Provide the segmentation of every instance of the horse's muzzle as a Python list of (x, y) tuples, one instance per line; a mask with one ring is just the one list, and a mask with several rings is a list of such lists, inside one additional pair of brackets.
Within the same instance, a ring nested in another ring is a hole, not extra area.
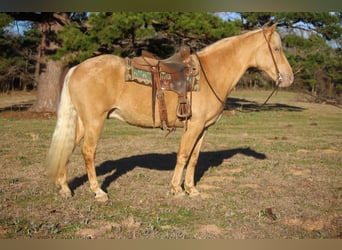
[(284, 75), (280, 74), (278, 79), (280, 83), (279, 82), (279, 87), (287, 87), (289, 86), (293, 83), (294, 79), (294, 78), (293, 74), (288, 75)]

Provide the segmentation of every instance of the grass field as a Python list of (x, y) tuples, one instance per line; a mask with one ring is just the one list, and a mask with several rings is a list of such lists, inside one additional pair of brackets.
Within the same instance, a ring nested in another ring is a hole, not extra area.
[(165, 131), (135, 128), (116, 120), (107, 120), (99, 143), (96, 162), (98, 178), (102, 186), (109, 194), (110, 201), (106, 203), (96, 203), (89, 187), (79, 146), (75, 151), (69, 164), (69, 182), (74, 194), (73, 198), (64, 200), (57, 195), (48, 183), (43, 164), (56, 120), (53, 116), (31, 116), (26, 112), (14, 112), (10, 107), (10, 102), (24, 102), (26, 98), (16, 100), (14, 96), (0, 96), (1, 107), (0, 120), (0, 238), (59, 238), (190, 239), (289, 239), (342, 238), (342, 109), (329, 105), (303, 102), (304, 97), (294, 93), (281, 91), (262, 107), (258, 105), (266, 99), (269, 92), (261, 91), (237, 91), (232, 93), (223, 116), (217, 124), (210, 128), (203, 146), (196, 172), (196, 184), (202, 195), (194, 198), (187, 197), (177, 198), (168, 193), (182, 129), (165, 138)]

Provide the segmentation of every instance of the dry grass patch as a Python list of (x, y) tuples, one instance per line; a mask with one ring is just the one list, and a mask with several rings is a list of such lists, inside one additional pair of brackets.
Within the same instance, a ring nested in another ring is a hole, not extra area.
[(210, 128), (199, 159), (195, 179), (201, 195), (195, 198), (188, 197), (176, 198), (170, 194), (169, 187), (176, 159), (176, 154), (182, 130), (178, 130), (166, 139), (163, 131), (136, 128), (115, 120), (107, 120), (98, 146), (96, 163), (99, 182), (109, 195), (110, 201), (104, 204), (96, 203), (89, 187), (80, 149), (76, 150), (70, 161), (68, 181), (74, 193), (71, 199), (61, 199), (48, 184), (43, 163), (55, 123), (55, 117), (30, 116), (24, 112), (0, 111), (0, 131), (2, 138), (0, 145), (0, 238), (27, 238), (164, 239), (224, 239), (237, 238), (241, 239), (276, 238), (341, 238), (342, 226), (342, 178), (342, 111), (333, 106), (300, 102), (294, 93), (280, 92), (264, 107), (257, 106), (267, 97), (268, 92), (237, 91), (232, 93), (232, 99), (228, 103), (228, 108), (219, 122)]

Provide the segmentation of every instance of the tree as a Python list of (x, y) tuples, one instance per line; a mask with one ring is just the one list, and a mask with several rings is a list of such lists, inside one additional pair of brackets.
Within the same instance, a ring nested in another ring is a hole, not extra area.
[(342, 97), (342, 83), (341, 78), (342, 62), (341, 53), (342, 29), (341, 25), (342, 21), (340, 12), (302, 12), (298, 13), (294, 12), (288, 13), (283, 12), (279, 13), (265, 12), (245, 12), (239, 14), (245, 29), (249, 29), (253, 27), (260, 27), (270, 20), (277, 23), (283, 38), (283, 45), (288, 58), (296, 73), (294, 87), (310, 90), (313, 94), (328, 98)]
[(33, 77), (33, 73), (35, 70), (35, 58), (34, 53), (39, 37), (33, 30), (29, 30), (24, 36), (21, 36), (16, 32), (17, 28), (11, 17), (3, 13), (0, 13), (0, 62), (0, 89), (3, 91), (7, 91), (17, 89), (33, 89), (35, 81)]
[[(224, 20), (214, 13), (178, 12), (124, 12), (106, 13), (27, 12), (25, 13), (14, 13), (0, 14), (0, 74), (0, 80), (13, 83), (18, 82), (24, 84), (32, 80), (38, 90), (37, 101), (31, 109), (35, 111), (56, 111), (63, 78), (68, 68), (90, 57), (103, 54), (115, 54), (123, 57), (140, 55), (142, 50), (147, 50), (163, 58), (171, 55), (181, 45), (190, 45), (192, 53), (222, 38), (238, 34), (243, 30), (250, 30), (260, 27), (270, 20), (278, 23), (279, 30), (283, 40), (284, 49), (296, 74), (295, 86), (311, 90), (313, 93), (331, 96), (338, 94), (342, 95), (341, 66), (341, 13), (290, 13), (260, 12), (256, 13), (246, 12), (235, 14), (241, 18), (230, 20)], [(21, 38), (8, 35), (8, 25), (14, 20), (30, 21), (31, 26)], [(261, 77), (259, 72), (252, 69), (244, 77), (241, 82), (258, 86), (267, 86), (270, 82)]]
[(13, 21), (10, 17), (4, 14), (0, 14), (0, 78), (1, 88), (4, 92), (4, 90), (8, 90), (10, 87), (8, 83), (9, 82), (13, 82), (9, 80), (14, 77), (16, 75), (14, 70), (15, 66), (15, 62), (13, 54), (12, 44), (6, 31), (6, 27)]
[(341, 47), (342, 30), (341, 23), (341, 13), (317, 12), (319, 13), (276, 13), (275, 18), (281, 25), (291, 31), (284, 38), (285, 45), (291, 62), (294, 68), (298, 69), (296, 77), (299, 81), (301, 89), (310, 89), (313, 94), (326, 98), (335, 98), (342, 97), (342, 89), (341, 72), (342, 68)]
[[(173, 53), (176, 47), (185, 43), (191, 45), (194, 50), (198, 49), (216, 40), (239, 32), (239, 27), (232, 23), (224, 22), (215, 15), (204, 13), (178, 13), (174, 12), (168, 13), (151, 12), (95, 13), (39, 12), (14, 12), (5, 14), (5, 27), (11, 20), (20, 21), (27, 21), (31, 23), (31, 27), (24, 35), (25, 40), (17, 46), (23, 53), (26, 49), (32, 63), (32, 56), (35, 60), (35, 70), (33, 83), (37, 88), (37, 100), (30, 110), (56, 112), (59, 101), (59, 97), (65, 73), (69, 67), (90, 57), (106, 53), (111, 53), (123, 56), (139, 55), (142, 49), (146, 49), (159, 55), (165, 57)], [(19, 65), (19, 63), (7, 60), (8, 64), (3, 64), (6, 71), (15, 73), (10, 70), (11, 65)], [(39, 42), (35, 41), (29, 46), (27, 41), (33, 42), (33, 37), (39, 38)], [(32, 44), (36, 47), (36, 51), (32, 53)], [(11, 57), (7, 55), (7, 59)]]
[(327, 40), (337, 40), (340, 42), (342, 30), (341, 23), (341, 12), (273, 12), (242, 12), (239, 13), (245, 29), (251, 29), (256, 27), (260, 27), (269, 21), (272, 21), (277, 23), (279, 27), (284, 27), (292, 31), (296, 30), (300, 30), (309, 32), (313, 32), (320, 35)]
[(286, 48), (287, 46), (289, 60), (293, 67), (300, 70), (296, 76), (297, 80), (297, 85), (302, 89), (308, 89), (315, 95), (319, 95), (326, 98), (333, 98), (337, 95), (341, 95), (342, 78), (341, 74), (342, 66), (341, 50), (329, 46), (323, 38), (315, 34), (311, 34), (307, 39), (293, 34), (285, 36), (284, 41)]
[(36, 25), (36, 29), (40, 35), (40, 43), (37, 47), (36, 56), (36, 67), (37, 95), (37, 99), (35, 103), (31, 108), (32, 111), (44, 111), (55, 112), (58, 106), (60, 93), (62, 85), (62, 81), (67, 67), (63, 64), (61, 60), (53, 60), (50, 56), (55, 54), (57, 49), (61, 47), (61, 45), (57, 39), (57, 33), (62, 30), (64, 26), (74, 21), (78, 21), (84, 16), (80, 15), (75, 15), (71, 13), (61, 12), (15, 12), (11, 13), (6, 13), (15, 20), (32, 22)]
[(173, 53), (177, 47), (183, 44), (187, 44), (195, 51), (221, 38), (237, 34), (241, 31), (241, 24), (239, 21), (233, 22), (227, 22), (212, 14), (204, 13), (153, 12), (125, 12), (121, 13), (118, 12), (114, 13), (91, 13), (87, 22), (82, 27), (72, 24), (65, 26), (58, 36), (61, 40), (64, 46), (58, 50), (56, 56), (60, 58), (64, 57), (68, 62), (77, 63), (91, 56), (107, 53), (110, 53), (122, 56), (135, 56), (140, 54), (143, 49), (156, 54), (161, 57), (166, 57)]

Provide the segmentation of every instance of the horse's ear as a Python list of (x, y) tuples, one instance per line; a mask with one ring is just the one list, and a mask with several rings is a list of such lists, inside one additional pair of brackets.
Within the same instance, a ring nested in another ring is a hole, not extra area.
[(274, 24), (269, 28), (271, 33), (273, 33), (275, 30), (277, 26), (277, 23)]
[(262, 27), (263, 29), (267, 29), (272, 21), (271, 19), (265, 23)]
[(265, 35), (267, 34), (268, 41), (269, 40), (270, 40), (272, 35), (274, 32), (277, 26), (276, 22), (275, 24), (274, 24), (270, 27), (265, 29), (264, 33), (265, 32), (266, 32)]

